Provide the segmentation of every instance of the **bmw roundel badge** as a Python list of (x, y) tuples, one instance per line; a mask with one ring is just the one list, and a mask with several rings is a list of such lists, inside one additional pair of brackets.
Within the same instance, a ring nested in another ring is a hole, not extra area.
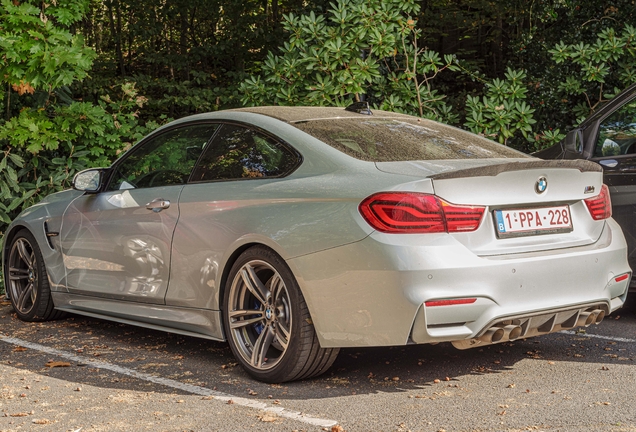
[(546, 177), (540, 177), (537, 181), (535, 185), (535, 191), (539, 194), (543, 193), (547, 189), (547, 185), (548, 185)]

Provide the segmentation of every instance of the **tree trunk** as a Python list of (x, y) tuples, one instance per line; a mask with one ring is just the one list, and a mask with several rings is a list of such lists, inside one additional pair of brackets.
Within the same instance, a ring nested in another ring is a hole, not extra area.
[(111, 34), (115, 41), (115, 46), (116, 56), (120, 73), (123, 77), (125, 74), (125, 67), (123, 57), (121, 42), (121, 16), (119, 8), (119, 1), (117, 7), (117, 27), (115, 24), (115, 17), (113, 4), (113, 0), (110, 0), (106, 2), (109, 14), (109, 22), (110, 26)]
[(278, 27), (279, 23), (279, 7), (278, 0), (272, 0), (272, 13), (273, 25), (274, 27)]
[(186, 7), (180, 13), (180, 19), (181, 23), (179, 45), (179, 52), (182, 59), (185, 63), (182, 66), (181, 74), (184, 80), (189, 80), (190, 78), (189, 70), (190, 70), (189, 64), (188, 53), (188, 37), (187, 37), (189, 28), (188, 15), (188, 11)]

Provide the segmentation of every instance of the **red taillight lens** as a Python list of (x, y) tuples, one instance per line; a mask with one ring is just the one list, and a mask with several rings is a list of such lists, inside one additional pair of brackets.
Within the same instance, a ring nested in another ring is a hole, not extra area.
[(448, 232), (463, 232), (476, 230), (479, 226), (486, 207), (468, 206), (459, 206), (448, 203), (442, 200), (441, 201), (446, 220)]
[(598, 196), (584, 200), (585, 203), (591, 215), (594, 220), (601, 220), (606, 219), (612, 216), (611, 201), (608, 188), (604, 183), (602, 186), (601, 192)]
[(359, 206), (360, 212), (368, 223), (376, 230), (388, 233), (424, 233), (473, 231), (477, 229), (481, 220), (486, 207), (466, 206), (459, 206), (448, 203), (434, 195), (418, 193), (398, 192), (385, 192), (375, 194), (365, 199)]

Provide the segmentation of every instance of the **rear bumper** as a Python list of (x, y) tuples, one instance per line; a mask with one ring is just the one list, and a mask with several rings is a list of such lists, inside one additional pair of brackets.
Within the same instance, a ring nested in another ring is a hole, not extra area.
[[(478, 257), (448, 234), (420, 235), (389, 235), (376, 232), (356, 243), (292, 259), (290, 265), (298, 280), (312, 315), (312, 319), (323, 347), (377, 346), (469, 340), (479, 336), (499, 319), (536, 314), (554, 310), (573, 310), (585, 306), (601, 307), (607, 314), (620, 307), (625, 299), (630, 278), (616, 283), (615, 277), (630, 272), (627, 262), (627, 248), (621, 229), (609, 218), (599, 239), (591, 245), (533, 253)], [(426, 301), (452, 298), (476, 298), (473, 304), (427, 307)]]

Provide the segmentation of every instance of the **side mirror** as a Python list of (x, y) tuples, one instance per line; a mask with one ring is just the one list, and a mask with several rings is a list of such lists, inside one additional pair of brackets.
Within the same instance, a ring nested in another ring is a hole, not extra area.
[(564, 148), (567, 152), (576, 153), (583, 153), (583, 138), (582, 131), (578, 128), (569, 132), (566, 136), (564, 140)]
[(74, 189), (88, 193), (97, 193), (101, 187), (102, 177), (104, 170), (103, 168), (90, 168), (82, 171), (76, 174), (73, 180), (72, 185)]

